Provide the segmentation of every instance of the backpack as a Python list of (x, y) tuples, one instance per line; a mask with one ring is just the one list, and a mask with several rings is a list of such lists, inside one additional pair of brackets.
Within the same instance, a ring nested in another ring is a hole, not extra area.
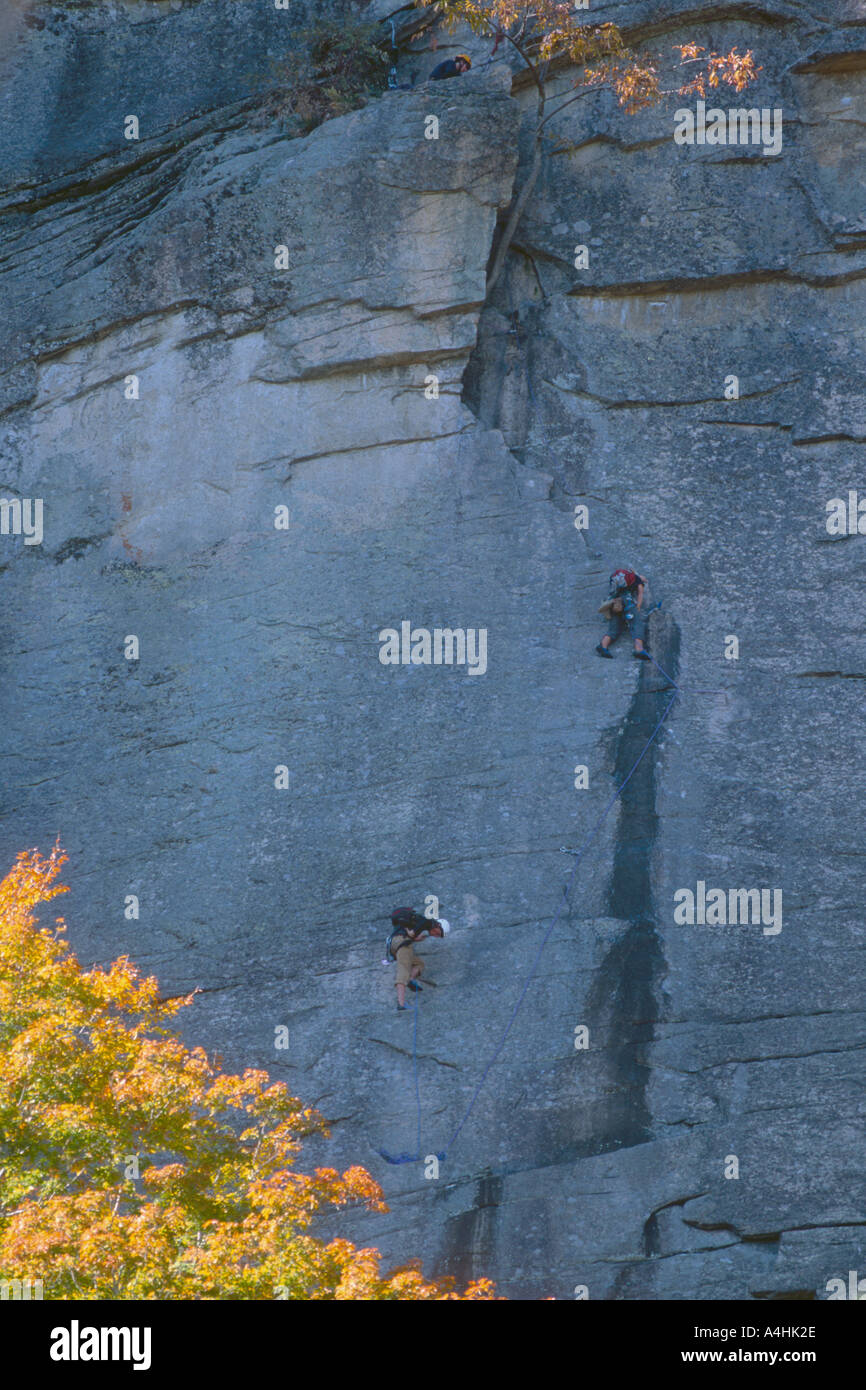
[(391, 914), (393, 929), (387, 938), (385, 948), (386, 963), (396, 960), (396, 953), (392, 944), (396, 938), (403, 938), (410, 941), (409, 931), (428, 928), (430, 924), (428, 919), (418, 912), (411, 908), (397, 908)]

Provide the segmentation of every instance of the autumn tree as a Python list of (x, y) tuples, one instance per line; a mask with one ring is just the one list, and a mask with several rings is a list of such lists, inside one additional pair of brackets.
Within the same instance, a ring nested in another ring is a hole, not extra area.
[(312, 1222), (326, 1212), (357, 1205), (385, 1212), (382, 1190), (365, 1169), (295, 1171), (303, 1137), (327, 1132), (323, 1119), (259, 1070), (229, 1075), (200, 1048), (187, 1049), (168, 1025), (193, 998), (162, 999), (156, 978), (144, 978), (125, 956), (106, 968), (83, 969), (64, 939), (64, 919), (41, 927), (35, 910), (67, 889), (55, 881), (66, 858), (57, 846), (47, 860), (35, 850), (22, 853), (0, 887), (0, 1279), (40, 1279), (49, 1299), (419, 1300), (423, 1301), (492, 1299), (492, 1286), (484, 1280), (458, 1294), (450, 1281), (428, 1282), (414, 1263), (383, 1275), (376, 1249), (360, 1249), (343, 1239), (325, 1241), (311, 1234)]
[[(685, 78), (679, 86), (667, 90), (662, 84), (660, 57), (630, 49), (617, 25), (586, 23), (584, 7), (547, 0), (534, 0), (531, 4), (515, 0), (415, 0), (421, 8), (433, 8), (451, 32), (463, 23), (476, 35), (493, 39), (493, 54), (502, 45), (515, 56), (519, 69), (527, 72), (536, 92), (535, 125), (530, 165), (510, 209), (488, 277), (487, 295), (498, 281), (515, 234), (540, 172), (548, 126), (564, 109), (585, 96), (602, 89), (613, 91), (624, 110), (632, 114), (656, 104), (668, 96), (701, 96), (723, 84), (741, 92), (757, 74), (751, 49), (740, 55), (735, 48), (723, 56), (692, 43), (674, 46), (680, 57), (674, 68)], [(568, 95), (548, 100), (548, 76), (569, 67), (579, 70)]]

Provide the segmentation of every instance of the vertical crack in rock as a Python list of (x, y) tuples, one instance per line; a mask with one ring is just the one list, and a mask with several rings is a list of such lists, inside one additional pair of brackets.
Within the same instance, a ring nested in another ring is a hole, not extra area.
[[(660, 747), (658, 737), (643, 757), (620, 797), (609, 893), (609, 915), (629, 923), (623, 935), (608, 952), (598, 970), (590, 995), (590, 1010), (599, 1020), (608, 1093), (600, 1108), (592, 1152), (646, 1143), (651, 1137), (652, 1118), (646, 1095), (650, 1072), (646, 1050), (654, 1038), (659, 1014), (660, 984), (665, 972), (665, 961), (653, 898), (652, 861), (660, 825), (656, 805), (656, 778)], [(617, 786), (627, 777), (672, 697), (669, 687), (655, 668), (643, 664), (640, 683), (633, 697), (617, 747), (614, 774)], [(651, 646), (661, 666), (676, 680), (679, 666), (679, 630), (672, 621), (655, 616), (651, 621)]]

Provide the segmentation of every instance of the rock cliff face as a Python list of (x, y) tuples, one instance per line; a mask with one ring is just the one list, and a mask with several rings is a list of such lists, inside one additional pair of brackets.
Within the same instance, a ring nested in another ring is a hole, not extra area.
[[(826, 1297), (827, 1280), (864, 1267), (862, 911), (864, 536), (828, 532), (827, 502), (866, 490), (864, 136), (865, 10), (860, 2), (685, 5), (614, 4), (592, 10), (666, 53), (675, 41), (754, 49), (764, 72), (745, 104), (783, 112), (783, 147), (675, 144), (673, 107), (627, 118), (601, 93), (576, 103), (556, 123), (541, 178), (492, 302), (485, 305), (485, 265), (526, 154), (531, 95), (504, 65), (385, 97), (298, 140), (258, 116), (257, 77), (303, 16), (230, 0), (195, 5), (10, 6), (0, 78), (0, 298), (7, 343), (0, 386), (1, 498), (44, 500), (42, 543), (0, 534), (3, 766), (2, 859), (59, 835), (70, 854), (69, 936), (83, 959), (129, 954), (173, 993), (201, 987), (186, 1032), (234, 1065), (265, 1065), (334, 1123), (317, 1161), (365, 1163), (385, 1185), (390, 1215), (346, 1218), (339, 1231), (462, 1279), (488, 1273), (510, 1297), (633, 1299)], [(624, 561), (650, 578), (652, 652), (684, 691), (647, 749), (672, 692), (658, 668), (594, 657), (609, 569)], [(414, 1017), (394, 1012), (392, 972), (379, 965), (390, 908), (431, 896), (454, 930), (424, 950), (435, 982)], [(486, 664), (382, 664), (380, 632), (406, 624), (486, 633)], [(698, 887), (782, 892), (781, 926), (678, 924), (674, 894)], [(642, 752), (637, 768), (591, 846), (531, 979), (579, 847)], [(528, 979), (523, 1006), (454, 1143), (458, 1127)], [(423, 1158), (388, 1166), (379, 1149)], [(437, 1178), (423, 1157), (448, 1149)]]

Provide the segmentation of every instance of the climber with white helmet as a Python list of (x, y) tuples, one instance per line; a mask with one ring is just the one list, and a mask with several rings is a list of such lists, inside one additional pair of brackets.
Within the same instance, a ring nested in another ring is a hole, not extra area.
[(405, 995), (406, 987), (416, 993), (422, 991), (418, 979), (424, 971), (424, 961), (414, 953), (414, 944), (426, 935), (442, 939), (451, 930), (447, 920), (428, 918), (411, 908), (398, 908), (391, 913), (391, 920), (393, 929), (386, 943), (387, 958), (396, 962), (397, 970), (395, 983), (397, 992), (397, 1010), (406, 1010)]

